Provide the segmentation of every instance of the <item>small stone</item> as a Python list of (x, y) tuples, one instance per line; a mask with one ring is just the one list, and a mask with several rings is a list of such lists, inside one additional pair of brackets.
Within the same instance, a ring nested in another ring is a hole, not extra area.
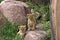
[(39, 30), (44, 30), (42, 28), (43, 24), (42, 23), (38, 23), (36, 26), (36, 29)]

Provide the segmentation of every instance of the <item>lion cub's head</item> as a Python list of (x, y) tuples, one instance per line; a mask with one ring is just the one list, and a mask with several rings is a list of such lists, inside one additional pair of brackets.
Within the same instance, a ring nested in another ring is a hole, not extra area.
[(26, 29), (26, 25), (21, 25), (23, 26), (18, 26), (19, 31), (20, 31), (24, 32)]
[(32, 19), (34, 15), (32, 14), (27, 14), (27, 18)]

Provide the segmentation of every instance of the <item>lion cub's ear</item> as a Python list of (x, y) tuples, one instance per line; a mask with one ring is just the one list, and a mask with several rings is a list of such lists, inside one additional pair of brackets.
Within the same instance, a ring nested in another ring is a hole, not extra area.
[(27, 19), (30, 15), (31, 14), (27, 14)]
[(20, 26), (17, 27), (20, 28)]

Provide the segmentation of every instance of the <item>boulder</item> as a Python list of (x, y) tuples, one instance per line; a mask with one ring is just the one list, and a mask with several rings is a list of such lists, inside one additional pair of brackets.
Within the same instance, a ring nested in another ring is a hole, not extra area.
[(5, 20), (4, 16), (0, 13), (0, 27), (2, 27), (4, 25), (5, 21)]
[(34, 31), (28, 31), (24, 39), (25, 40), (38, 40), (40, 38), (46, 38), (46, 32), (41, 30), (36, 30)]
[(2, 1), (1, 4), (0, 4), (2, 9), (1, 9), (3, 14), (8, 20), (9, 21), (12, 23), (17, 23), (20, 24), (18, 23), (26, 24), (26, 14), (30, 13), (30, 11), (29, 7), (26, 3), (19, 1), (12, 1), (8, 0), (6, 1)]
[[(0, 29), (4, 24), (5, 22), (5, 18), (2, 13), (0, 9)], [(1, 10), (1, 6), (0, 8)]]

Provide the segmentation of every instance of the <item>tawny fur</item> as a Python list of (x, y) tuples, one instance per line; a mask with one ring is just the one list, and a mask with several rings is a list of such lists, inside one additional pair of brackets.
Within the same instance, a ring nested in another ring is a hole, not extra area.
[(36, 21), (33, 14), (27, 14), (28, 24), (27, 23), (28, 27), (28, 30), (35, 30), (36, 26)]
[(17, 34), (21, 35), (23, 38), (25, 36), (26, 26), (27, 25), (21, 25), (23, 26), (18, 26), (19, 32)]

